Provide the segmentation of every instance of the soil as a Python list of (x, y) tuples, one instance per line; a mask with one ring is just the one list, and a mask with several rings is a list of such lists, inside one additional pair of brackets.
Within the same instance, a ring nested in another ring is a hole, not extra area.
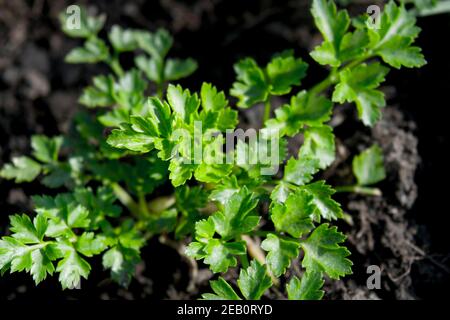
[[(423, 31), (418, 41), (430, 63), (421, 70), (392, 70), (384, 88), (390, 105), (384, 110), (382, 121), (370, 130), (357, 122), (353, 106), (337, 108), (332, 122), (338, 139), (338, 158), (334, 166), (324, 174), (335, 186), (351, 182), (351, 155), (369, 146), (375, 141), (383, 148), (388, 179), (379, 185), (384, 194), (381, 198), (346, 194), (335, 195), (350, 218), (339, 226), (348, 236), (348, 245), (354, 265), (354, 274), (341, 280), (326, 283), (326, 299), (431, 299), (445, 296), (450, 283), (449, 242), (446, 236), (449, 218), (446, 199), (447, 189), (440, 185), (449, 179), (445, 150), (449, 149), (445, 97), (450, 88), (450, 67), (443, 41), (437, 41), (436, 34), (450, 28), (449, 16), (441, 15), (418, 20)], [(108, 15), (107, 29), (116, 23), (126, 27), (150, 28), (167, 27), (175, 36), (174, 56), (182, 57), (193, 56), (199, 63), (199, 70), (191, 77), (182, 81), (182, 85), (197, 91), (203, 81), (213, 82), (221, 89), (229, 88), (234, 79), (233, 63), (242, 57), (249, 55), (264, 63), (274, 53), (291, 47), (310, 63), (309, 77), (304, 84), (307, 88), (324, 77), (327, 72), (311, 61), (307, 53), (321, 39), (312, 26), (309, 11), (309, 1), (252, 0), (238, 3), (221, 0), (194, 0), (186, 1), (164, 0), (147, 2), (141, 1), (77, 1)], [(68, 65), (63, 62), (64, 55), (79, 41), (66, 38), (59, 30), (57, 15), (69, 5), (68, 1), (0, 1), (0, 166), (14, 156), (28, 153), (30, 135), (37, 133), (52, 135), (66, 132), (73, 114), (78, 110), (77, 99), (82, 87), (88, 84), (91, 76), (106, 70), (100, 65)], [(109, 280), (98, 259), (92, 260), (92, 271), (88, 281), (83, 282), (81, 290), (61, 291), (55, 276), (36, 287), (27, 274), (17, 273), (0, 278), (0, 299), (163, 299), (196, 298), (206, 287), (211, 274), (201, 263), (194, 278), (189, 260), (179, 254), (180, 249), (161, 239), (152, 239), (142, 254), (143, 261), (138, 267), (137, 276), (128, 289), (120, 288)], [(4, 234), (8, 224), (8, 214), (31, 211), (30, 195), (51, 192), (37, 183), (18, 184), (0, 179), (0, 234)], [(366, 284), (368, 275), (366, 270), (369, 265), (378, 265), (382, 271), (381, 290), (368, 290)], [(243, 113), (242, 121), (252, 125), (259, 121), (260, 109)], [(359, 1), (350, 10), (356, 13), (364, 11), (366, 1)], [(298, 148), (299, 141), (291, 141), (290, 150)], [(132, 62), (126, 55), (122, 61), (126, 66)], [(274, 291), (267, 297), (280, 298)]]

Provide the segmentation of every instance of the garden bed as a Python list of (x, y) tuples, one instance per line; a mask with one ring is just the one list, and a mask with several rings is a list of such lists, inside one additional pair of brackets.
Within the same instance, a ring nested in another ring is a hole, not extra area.
[[(337, 161), (324, 174), (332, 185), (344, 185), (351, 177), (351, 157), (376, 141), (383, 149), (388, 179), (380, 184), (381, 198), (342, 193), (336, 197), (350, 218), (340, 222), (339, 228), (348, 236), (348, 246), (354, 266), (352, 275), (326, 284), (326, 299), (410, 299), (439, 297), (450, 283), (449, 268), (449, 247), (446, 232), (449, 220), (446, 203), (446, 190), (440, 185), (449, 179), (445, 152), (449, 149), (446, 96), (450, 89), (450, 64), (443, 44), (435, 37), (450, 26), (448, 15), (421, 18), (418, 23), (423, 29), (419, 42), (429, 63), (424, 69), (392, 71), (384, 88), (389, 106), (383, 110), (383, 120), (369, 130), (358, 122), (353, 108), (345, 106), (336, 110), (332, 122), (337, 139)], [(183, 86), (198, 90), (202, 81), (211, 82), (221, 89), (229, 88), (235, 78), (232, 66), (238, 59), (249, 55), (264, 62), (275, 52), (292, 48), (309, 62), (308, 52), (317, 44), (320, 38), (312, 23), (309, 13), (309, 2), (247, 1), (238, 8), (226, 1), (187, 1), (162, 0), (158, 3), (107, 1), (96, 1), (97, 10), (108, 15), (107, 28), (113, 25), (154, 29), (158, 26), (167, 27), (175, 36), (175, 56), (196, 58), (200, 67), (193, 76), (181, 81)], [(91, 76), (104, 70), (96, 65), (69, 65), (63, 62), (64, 55), (78, 42), (65, 37), (59, 29), (57, 16), (66, 6), (65, 2), (34, 1), (32, 6), (26, 1), (18, 0), (2, 4), (0, 15), (0, 166), (14, 156), (28, 153), (30, 135), (37, 133), (52, 135), (68, 131), (72, 117), (79, 108), (77, 100), (82, 88), (90, 82)], [(89, 281), (83, 281), (81, 290), (63, 291), (54, 277), (35, 287), (29, 275), (18, 273), (0, 279), (0, 299), (194, 299), (207, 289), (211, 273), (201, 263), (193, 274), (191, 264), (169, 243), (155, 237), (142, 251), (143, 262), (138, 265), (136, 278), (126, 290), (109, 281), (109, 272), (102, 271), (101, 258), (93, 259)], [(5, 234), (8, 223), (8, 214), (31, 211), (30, 195), (54, 191), (45, 189), (36, 182), (17, 185), (10, 181), (0, 180), (0, 233)], [(366, 286), (368, 265), (379, 265), (382, 271), (382, 289), (369, 291)], [(311, 63), (310, 78), (303, 84), (307, 87), (325, 77), (326, 71)], [(242, 114), (242, 121), (254, 126), (262, 114), (262, 107)], [(360, 6), (351, 6), (350, 11), (359, 12), (365, 7), (363, 0)], [(293, 139), (289, 148), (295, 150), (300, 144)], [(130, 63), (125, 56), (124, 64)]]

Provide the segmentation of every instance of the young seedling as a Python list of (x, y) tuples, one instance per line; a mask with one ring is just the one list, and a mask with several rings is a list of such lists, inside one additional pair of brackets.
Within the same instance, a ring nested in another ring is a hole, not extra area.
[[(126, 287), (131, 281), (143, 247), (151, 237), (159, 235), (181, 242), (190, 241), (185, 254), (208, 265), (213, 273), (226, 273), (232, 268), (240, 268), (238, 281), (227, 282), (221, 277), (211, 281), (212, 293), (202, 294), (203, 299), (259, 299), (275, 286), (290, 299), (322, 299), (324, 278), (339, 279), (351, 273), (350, 253), (343, 244), (346, 237), (330, 224), (344, 216), (341, 207), (332, 197), (335, 190), (323, 180), (314, 180), (315, 174), (331, 165), (335, 157), (335, 140), (333, 129), (328, 123), (335, 105), (354, 102), (359, 117), (365, 125), (372, 126), (380, 119), (385, 102), (384, 94), (379, 88), (390, 68), (421, 67), (426, 63), (420, 49), (412, 44), (419, 33), (414, 14), (391, 0), (381, 13), (379, 28), (374, 29), (365, 14), (351, 20), (346, 10), (338, 10), (333, 1), (313, 0), (311, 12), (324, 41), (311, 52), (312, 59), (331, 71), (325, 79), (311, 88), (299, 88), (309, 66), (291, 50), (277, 54), (263, 67), (250, 57), (235, 64), (237, 79), (230, 91), (240, 108), (250, 108), (259, 103), (265, 104), (262, 129), (257, 139), (228, 144), (227, 133), (234, 132), (238, 123), (238, 112), (230, 106), (225, 94), (209, 83), (202, 84), (199, 94), (171, 83), (192, 73), (197, 64), (190, 58), (184, 60), (167, 58), (173, 40), (166, 31), (125, 30), (115, 25), (108, 35), (110, 45), (98, 36), (106, 18), (82, 15), (82, 27), (78, 30), (67, 29), (62, 18), (63, 30), (70, 36), (85, 39), (83, 46), (72, 50), (65, 59), (70, 63), (106, 63), (112, 70), (111, 74), (96, 76), (80, 97), (80, 103), (96, 112), (79, 112), (71, 132), (65, 137), (33, 136), (32, 141), (32, 157), (16, 157), (0, 171), (0, 176), (20, 183), (38, 178), (47, 187), (56, 188), (56, 196), (42, 195), (33, 197), (35, 214), (12, 215), (10, 233), (0, 240), (0, 272), (29, 271), (37, 284), (56, 272), (63, 288), (79, 287), (81, 278), (88, 278), (90, 271), (89, 257), (102, 255), (104, 268), (110, 270), (112, 279)], [(340, 191), (353, 191), (370, 186), (385, 177), (380, 147), (374, 146), (355, 158), (353, 168), (358, 183), (351, 187), (340, 187)], [(303, 134), (304, 142), (296, 156), (287, 157), (287, 138)], [(122, 52), (136, 52), (135, 67), (125, 71), (120, 62)], [(276, 108), (271, 105), (271, 96), (282, 96), (288, 103)], [(154, 191), (162, 185), (171, 186), (165, 194), (156, 196)], [(291, 268), (292, 261), (301, 255), (301, 268)], [(278, 281), (288, 273), (290, 279)], [(105, 139), (105, 128), (110, 132)]]

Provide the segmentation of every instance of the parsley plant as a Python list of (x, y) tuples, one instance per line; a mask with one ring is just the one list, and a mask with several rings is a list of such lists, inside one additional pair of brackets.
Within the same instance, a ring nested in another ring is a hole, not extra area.
[[(420, 49), (412, 44), (419, 33), (414, 14), (392, 0), (386, 4), (381, 14), (379, 28), (370, 25), (367, 14), (351, 19), (346, 10), (339, 10), (332, 0), (313, 0), (311, 13), (324, 41), (311, 52), (311, 57), (330, 71), (328, 77), (311, 88), (299, 88), (309, 65), (290, 50), (277, 54), (264, 66), (249, 57), (234, 65), (237, 78), (230, 91), (239, 108), (251, 108), (260, 103), (265, 105), (262, 130), (256, 139), (232, 141), (229, 151), (228, 133), (234, 132), (238, 123), (238, 111), (230, 105), (225, 93), (208, 83), (203, 84), (198, 94), (173, 83), (195, 72), (197, 65), (193, 58), (177, 59), (168, 57), (173, 40), (166, 30), (160, 29), (155, 32), (125, 29), (114, 25), (108, 34), (109, 44), (97, 35), (105, 23), (105, 16), (89, 16), (82, 10), (80, 29), (68, 28), (65, 14), (61, 18), (64, 32), (69, 36), (84, 39), (83, 46), (73, 49), (66, 57), (67, 63), (104, 63), (110, 67), (111, 73), (94, 77), (91, 85), (84, 89), (79, 100), (87, 109), (76, 116), (72, 131), (66, 136), (48, 137), (37, 134), (31, 138), (32, 155), (13, 158), (0, 172), (1, 177), (21, 183), (38, 179), (44, 186), (56, 189), (51, 195), (32, 196), (35, 213), (10, 215), (10, 233), (0, 240), (0, 273), (27, 271), (37, 284), (56, 273), (63, 289), (78, 287), (82, 278), (88, 279), (91, 268), (89, 258), (101, 254), (104, 268), (110, 270), (111, 278), (123, 286), (129, 285), (140, 259), (140, 250), (152, 236), (161, 236), (180, 242), (191, 239), (184, 254), (207, 265), (213, 273), (223, 274), (235, 267), (240, 268), (237, 282), (229, 283), (220, 275), (211, 281), (211, 293), (202, 294), (204, 299), (259, 299), (274, 286), (290, 299), (322, 299), (324, 278), (338, 279), (352, 273), (350, 253), (344, 245), (345, 237), (332, 223), (344, 216), (342, 208), (332, 197), (336, 190), (322, 180), (314, 180), (314, 176), (331, 165), (335, 157), (335, 138), (329, 122), (335, 105), (353, 102), (364, 125), (372, 126), (379, 120), (386, 101), (380, 88), (390, 68), (421, 67), (426, 63)], [(337, 186), (338, 191), (376, 195), (381, 193), (373, 185), (385, 178), (381, 148), (375, 145), (354, 158), (353, 167), (356, 183), (351, 186)], [(303, 134), (304, 141), (296, 156), (287, 156), (287, 138)], [(135, 67), (125, 70), (119, 61), (123, 52), (134, 52)], [(287, 97), (287, 103), (273, 110), (271, 100), (273, 96)], [(293, 260), (300, 257), (302, 269), (287, 273)]]

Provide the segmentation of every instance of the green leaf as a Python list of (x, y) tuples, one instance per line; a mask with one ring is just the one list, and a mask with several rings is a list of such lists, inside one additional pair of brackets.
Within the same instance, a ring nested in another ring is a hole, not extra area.
[(178, 210), (183, 212), (192, 211), (197, 211), (203, 208), (207, 205), (208, 193), (204, 187), (198, 186), (190, 187), (186, 185), (175, 189), (176, 206)]
[(295, 275), (291, 280), (286, 287), (287, 292), (289, 300), (321, 300), (325, 292), (321, 289), (324, 283), (321, 272), (310, 271), (312, 272), (305, 272), (302, 277), (300, 281)]
[(275, 110), (275, 118), (271, 119), (265, 123), (267, 128), (275, 129), (280, 131), (280, 135), (294, 136), (306, 125), (315, 127), (324, 125), (322, 124), (330, 119), (332, 110), (332, 102), (323, 96), (311, 95), (305, 91), (301, 91), (297, 95), (292, 97), (289, 105), (285, 105)]
[(235, 154), (235, 161), (236, 165), (246, 170), (249, 177), (253, 179), (259, 178), (264, 179), (267, 175), (271, 175), (277, 172), (279, 168), (279, 164), (283, 163), (286, 156), (287, 144), (286, 140), (280, 140), (277, 136), (267, 139), (264, 136), (265, 133), (261, 133), (263, 134), (257, 139), (250, 137), (249, 142), (245, 143), (245, 139), (238, 138)]
[(260, 68), (252, 58), (247, 58), (240, 61), (234, 65), (234, 69), (237, 75), (237, 80), (230, 91), (231, 95), (239, 99), (237, 105), (242, 108), (248, 108), (260, 102), (266, 101), (270, 95), (283, 95), (289, 93), (293, 86), (300, 85), (301, 80), (305, 77), (308, 65), (300, 58), (296, 59), (293, 55), (293, 50), (287, 50), (274, 56), (264, 69)]
[(196, 222), (202, 218), (201, 209), (205, 207), (207, 203), (208, 194), (204, 188), (199, 186), (191, 187), (185, 185), (175, 189), (176, 207), (178, 211), (182, 214), (178, 221), (175, 233), (176, 238), (179, 239), (184, 237), (188, 234), (193, 234), (195, 228)]
[(358, 110), (359, 117), (365, 125), (372, 126), (381, 118), (381, 113), (380, 108), (384, 107), (386, 103), (384, 98), (384, 94), (376, 89), (384, 79), (389, 70), (378, 63), (374, 63), (370, 64), (362, 64), (352, 69), (345, 69), (340, 74), (340, 81), (333, 93), (333, 101), (341, 103), (346, 102), (355, 102)]
[(108, 46), (100, 39), (93, 38), (85, 42), (83, 47), (78, 47), (73, 49), (67, 54), (65, 58), (65, 62), (70, 63), (95, 63), (108, 60), (109, 55)]
[(318, 172), (319, 168), (319, 164), (320, 162), (316, 159), (311, 158), (307, 157), (303, 157), (296, 159), (292, 157), (288, 161), (285, 168), (285, 172), (284, 179), (285, 181), (293, 183), (297, 185), (303, 185), (309, 182), (313, 179), (313, 175)]
[(0, 177), (7, 179), (14, 179), (16, 183), (27, 182), (33, 181), (37, 177), (41, 171), (41, 165), (35, 161), (30, 158), (24, 156), (16, 157), (12, 158), (12, 164), (5, 164), (5, 165), (0, 172)]
[(232, 169), (232, 164), (210, 164), (203, 162), (195, 169), (195, 177), (198, 181), (202, 182), (213, 183), (219, 183), (223, 178), (231, 173)]
[(289, 184), (283, 181), (280, 181), (273, 190), (270, 197), (273, 202), (276, 202), (285, 203), (291, 191), (290, 192)]
[(204, 110), (220, 111), (226, 108), (228, 104), (228, 102), (223, 91), (218, 92), (217, 88), (209, 83), (204, 82), (202, 85), (200, 94), (202, 106)]
[(162, 61), (154, 58), (148, 57), (144, 55), (140, 55), (135, 58), (135, 65), (146, 75), (148, 79), (157, 83), (158, 84), (162, 83), (164, 81), (162, 71), (163, 65)]
[(210, 283), (211, 287), (215, 294), (209, 293), (201, 295), (203, 299), (208, 300), (241, 300), (232, 287), (221, 277), (220, 277), (216, 280), (210, 281)]
[(324, 169), (328, 166), (334, 161), (335, 157), (335, 146), (334, 135), (331, 127), (327, 126), (320, 127), (308, 127), (304, 132), (304, 142), (298, 153), (299, 158), (308, 158), (317, 159), (319, 164), (319, 169)]
[(238, 285), (242, 293), (247, 300), (259, 300), (266, 290), (272, 286), (272, 282), (270, 278), (267, 273), (266, 266), (261, 264), (256, 260), (252, 260), (250, 266), (246, 269), (241, 269), (238, 281)]
[(140, 132), (135, 131), (130, 124), (122, 123), (120, 129), (114, 129), (108, 137), (107, 139), (107, 143), (116, 148), (128, 149), (132, 151), (144, 153), (148, 152), (153, 149), (154, 138), (146, 133)]
[(343, 213), (341, 208), (339, 204), (330, 197), (336, 192), (328, 185), (323, 181), (318, 181), (301, 187), (301, 189), (310, 194), (312, 197), (310, 205), (314, 208), (313, 214), (316, 220), (320, 222), (320, 217), (329, 220), (335, 220), (343, 217)]
[(310, 54), (314, 60), (323, 65), (329, 65), (336, 68), (353, 59), (357, 59), (364, 55), (369, 42), (369, 38), (367, 34), (366, 30), (357, 30), (353, 33), (349, 32), (345, 33), (342, 38), (336, 46), (331, 42), (325, 41), (314, 49)]
[(219, 183), (222, 179), (230, 174), (233, 168), (232, 164), (225, 164), (225, 156), (223, 152), (224, 140), (223, 136), (220, 135), (216, 138), (212, 139), (212, 141), (208, 141), (206, 145), (203, 148), (203, 156), (201, 162), (197, 167), (194, 174), (196, 179), (202, 182)]
[(25, 244), (38, 243), (42, 240), (48, 225), (46, 219), (41, 216), (37, 216), (34, 220), (34, 225), (26, 214), (21, 215), (23, 216), (17, 215), (10, 216), (10, 221), (11, 227), (10, 229), (14, 234), (11, 236)]
[(278, 277), (285, 273), (286, 269), (290, 266), (291, 260), (296, 258), (299, 254), (299, 243), (293, 240), (284, 239), (279, 237), (274, 234), (269, 234), (265, 240), (261, 244), (262, 249), (269, 252), (266, 258), (267, 264), (274, 276)]
[(419, 10), (420, 11), (428, 9), (431, 9), (440, 3), (436, 0), (410, 0), (407, 2), (413, 2), (414, 4)]
[(53, 275), (55, 268), (47, 252), (48, 248), (38, 250), (34, 250), (31, 254), (32, 264), (30, 271), (34, 281), (35, 281), (36, 285), (45, 280), (48, 274)]
[(284, 204), (280, 203), (274, 203), (271, 209), (271, 218), (274, 223), (276, 230), (282, 232), (286, 232), (296, 238), (300, 237), (305, 233), (310, 231), (314, 227), (312, 219), (312, 214), (314, 209), (311, 204), (312, 196), (305, 191), (300, 189), (289, 195)]
[(352, 263), (349, 259), (345, 258), (351, 254), (345, 247), (338, 245), (345, 240), (345, 237), (342, 233), (338, 232), (336, 227), (329, 228), (328, 224), (325, 223), (316, 228), (306, 240), (301, 242), (301, 246), (304, 251), (304, 257), (302, 261), (302, 266), (309, 272), (325, 272), (330, 278), (338, 280), (341, 276), (352, 273), (351, 269)]
[(92, 221), (95, 224), (100, 223), (107, 216), (112, 217), (116, 217), (120, 216), (122, 209), (121, 207), (115, 204), (117, 199), (114, 193), (112, 188), (108, 187), (101, 187), (97, 188), (96, 192), (90, 188), (83, 188), (79, 187), (74, 190), (74, 197), (75, 201), (81, 205), (89, 210)]
[(357, 179), (359, 185), (369, 185), (374, 184), (385, 179), (386, 175), (383, 162), (383, 156), (381, 148), (377, 145), (373, 145), (373, 146), (365, 150), (361, 153), (354, 157), (352, 164), (353, 172)]
[(203, 130), (212, 129), (222, 131), (226, 131), (226, 129), (234, 129), (238, 121), (237, 116), (237, 112), (228, 107), (228, 102), (223, 91), (218, 92), (216, 88), (208, 83), (203, 83), (200, 96), (203, 109), (200, 114), (200, 119), (202, 122), (202, 126)]
[(87, 257), (91, 257), (99, 254), (106, 249), (107, 245), (106, 246), (105, 238), (101, 236), (95, 236), (93, 232), (84, 232), (80, 237), (79, 236), (75, 245), (76, 250)]
[(149, 219), (147, 226), (147, 230), (156, 234), (168, 233), (173, 232), (175, 228), (177, 223), (177, 212), (174, 208), (169, 210), (165, 210), (157, 215), (152, 215)]
[(240, 188), (236, 177), (232, 175), (233, 176), (226, 177), (222, 180), (220, 184), (219, 183), (211, 193), (210, 198), (210, 199), (214, 201), (217, 201), (223, 205), (228, 202), (232, 195), (238, 192), (239, 192)]
[(114, 80), (112, 76), (99, 75), (93, 78), (93, 86), (89, 86), (84, 89), (82, 94), (79, 99), (80, 103), (90, 108), (95, 107), (103, 107), (112, 106), (115, 102), (113, 95), (114, 89)]
[(52, 138), (41, 135), (33, 135), (31, 139), (31, 144), (33, 151), (33, 156), (40, 161), (45, 163), (49, 163), (57, 161), (59, 152), (63, 141), (63, 137), (52, 137)]
[(171, 114), (169, 105), (165, 102), (161, 102), (158, 98), (152, 97), (148, 99), (148, 105), (150, 116), (148, 119), (158, 131), (158, 135), (162, 137), (167, 137), (171, 134), (172, 130), (171, 119)]
[(11, 273), (17, 271), (21, 271), (25, 269), (30, 269), (32, 264), (31, 260), (30, 249), (25, 245), (18, 240), (11, 237), (4, 236), (0, 241), (0, 269), (2, 272), (2, 274), (10, 267)]
[(260, 217), (254, 213), (254, 210), (257, 205), (258, 201), (253, 194), (248, 191), (246, 187), (243, 187), (239, 192), (232, 195), (226, 204), (224, 209), (213, 214), (212, 218), (214, 222), (216, 231), (224, 238), (232, 238), (238, 235), (252, 231), (259, 223)]
[[(119, 128), (122, 123), (125, 123), (129, 121), (129, 111), (124, 108), (115, 108), (110, 111), (108, 111), (98, 116), (97, 117), (99, 123), (105, 127), (110, 127)], [(111, 149), (113, 149), (112, 146)]]
[(189, 76), (196, 70), (198, 66), (195, 60), (189, 58), (184, 60), (178, 59), (167, 59), (164, 70), (164, 81), (173, 81), (181, 79)]
[(235, 267), (237, 264), (237, 259), (232, 255), (241, 255), (246, 254), (246, 249), (245, 242), (242, 241), (238, 242), (233, 242), (229, 243), (223, 242), (218, 239), (210, 239), (203, 249), (205, 253), (204, 263), (210, 265), (210, 269), (215, 273), (223, 272), (227, 272), (229, 267)]
[(144, 31), (136, 31), (135, 35), (139, 48), (143, 49), (146, 52), (154, 58), (160, 60), (164, 59), (168, 52), (172, 46), (173, 40), (171, 36), (167, 30), (163, 29), (158, 29), (155, 33), (151, 33)]
[[(116, 103), (123, 109), (130, 112), (134, 115), (142, 115), (142, 113), (145, 113), (145, 105), (144, 92), (148, 84), (144, 79), (139, 71), (135, 69), (131, 69), (130, 71), (125, 72), (125, 74), (119, 78), (119, 81), (114, 83), (113, 92)], [(129, 121), (126, 118), (125, 121)]]
[(46, 186), (50, 188), (58, 188), (65, 185), (68, 186), (72, 184), (73, 182), (71, 175), (72, 171), (72, 167), (69, 165), (68, 167), (65, 163), (61, 163), (57, 166), (51, 167), (49, 172), (46, 176), (42, 178), (41, 183)]
[(183, 185), (185, 182), (191, 178), (194, 170), (195, 170), (195, 165), (191, 164), (184, 163), (184, 160), (181, 158), (175, 158), (177, 159), (172, 159), (170, 162), (169, 169), (170, 173), (169, 178), (171, 181), (173, 186), (176, 187)]
[(322, 65), (329, 65), (336, 68), (340, 66), (341, 62), (337, 57), (338, 53), (336, 53), (332, 43), (325, 41), (320, 45), (316, 47), (315, 48), (310, 54), (313, 59), (317, 62)]
[(71, 37), (88, 38), (88, 37), (96, 35), (103, 27), (106, 20), (106, 15), (102, 14), (98, 16), (91, 16), (87, 14), (86, 8), (82, 7), (77, 7), (81, 9), (77, 17), (77, 11), (72, 11), (62, 12), (59, 17), (63, 32)]
[(210, 216), (208, 219), (204, 219), (196, 222), (195, 227), (195, 237), (198, 241), (207, 243), (214, 235), (215, 233), (215, 228), (213, 220), (212, 220)]
[(347, 32), (344, 36), (342, 40), (340, 50), (338, 56), (341, 63), (347, 62), (353, 59), (358, 59), (366, 53), (366, 49), (370, 41), (368, 36), (366, 30), (357, 30), (353, 32)]
[(234, 65), (234, 69), (237, 75), (237, 81), (233, 83), (233, 87), (230, 91), (231, 95), (239, 99), (237, 105), (242, 108), (248, 108), (267, 99), (269, 90), (269, 86), (266, 82), (263, 70), (262, 70), (252, 58), (246, 58)]
[(79, 287), (82, 276), (86, 280), (90, 272), (91, 268), (87, 261), (86, 261), (78, 255), (76, 251), (73, 248), (66, 251), (63, 259), (59, 261), (56, 271), (60, 273), (59, 280), (61, 284), (63, 289), (73, 289)]
[(230, 109), (232, 108), (228, 108), (221, 110), (218, 114), (216, 124), (217, 129), (222, 132), (224, 132), (228, 129), (235, 129), (236, 126), (238, 122), (238, 112), (235, 110)]
[(140, 260), (139, 253), (136, 249), (126, 248), (120, 245), (112, 248), (105, 252), (103, 256), (103, 266), (107, 269), (111, 269), (111, 275), (112, 279), (122, 286), (126, 287), (130, 284), (133, 274), (134, 276), (136, 265)]
[(36, 211), (40, 214), (49, 219), (49, 225), (46, 232), (46, 236), (55, 237), (62, 235), (70, 228), (85, 228), (89, 226), (90, 222), (88, 209), (79, 203), (79, 201), (71, 194), (59, 194), (54, 198), (47, 196), (33, 196), (33, 202), (35, 203)]
[(266, 67), (267, 73), (271, 86), (270, 93), (274, 95), (283, 95), (289, 93), (293, 86), (298, 86), (303, 78), (305, 77), (308, 66), (301, 58), (295, 59), (292, 51), (288, 51), (274, 57)]
[[(55, 259), (54, 255), (49, 255), (51, 252), (50, 247), (53, 245), (48, 242), (43, 242), (44, 235), (47, 229), (48, 225), (47, 219), (41, 215), (36, 216), (32, 223), (29, 217), (25, 214), (21, 216), (19, 215), (10, 216), (12, 237), (4, 237), (0, 242), (0, 270), (3, 274), (9, 267), (11, 272), (19, 272), (24, 270), (28, 272), (32, 275), (36, 285), (46, 278), (47, 274), (52, 274), (55, 270), (50, 258)], [(26, 244), (30, 244), (28, 247)]]
[(191, 117), (197, 110), (200, 104), (200, 101), (196, 93), (192, 94), (190, 92), (188, 89), (183, 90), (180, 85), (175, 86), (170, 84), (167, 90), (167, 98), (172, 109), (185, 123), (191, 123)]
[(115, 50), (119, 52), (132, 51), (137, 48), (137, 42), (135, 36), (135, 31), (128, 29), (124, 29), (117, 25), (113, 25), (108, 35), (110, 41)]
[(403, 66), (408, 67), (422, 67), (426, 62), (419, 47), (411, 46), (411, 45), (420, 32), (420, 28), (416, 26), (416, 19), (414, 13), (407, 10), (403, 3), (399, 6), (392, 0), (385, 6), (380, 18), (380, 23), (379, 28), (368, 28), (370, 42), (370, 46), (371, 51), (378, 55), (388, 64), (396, 68)]
[(316, 25), (322, 34), (324, 39), (324, 41), (321, 46), (316, 49), (311, 55), (318, 62), (322, 64), (329, 64), (334, 67), (338, 67), (340, 64), (339, 55), (343, 38), (350, 25), (350, 19), (346, 10), (337, 10), (334, 2), (325, 0), (314, 0), (313, 2), (311, 11)]
[(421, 48), (414, 46), (408, 46), (410, 42), (409, 40), (398, 36), (399, 37), (394, 37), (391, 41), (383, 45), (383, 49), (378, 51), (381, 57), (382, 57), (383, 61), (395, 68), (400, 69), (402, 66), (410, 68), (417, 67), (422, 67), (427, 63), (422, 53), (421, 52)]
[(89, 226), (89, 211), (84, 207), (80, 205), (76, 205), (76, 207), (74, 203), (71, 203), (71, 204), (67, 206), (67, 225), (72, 228), (85, 228)]

